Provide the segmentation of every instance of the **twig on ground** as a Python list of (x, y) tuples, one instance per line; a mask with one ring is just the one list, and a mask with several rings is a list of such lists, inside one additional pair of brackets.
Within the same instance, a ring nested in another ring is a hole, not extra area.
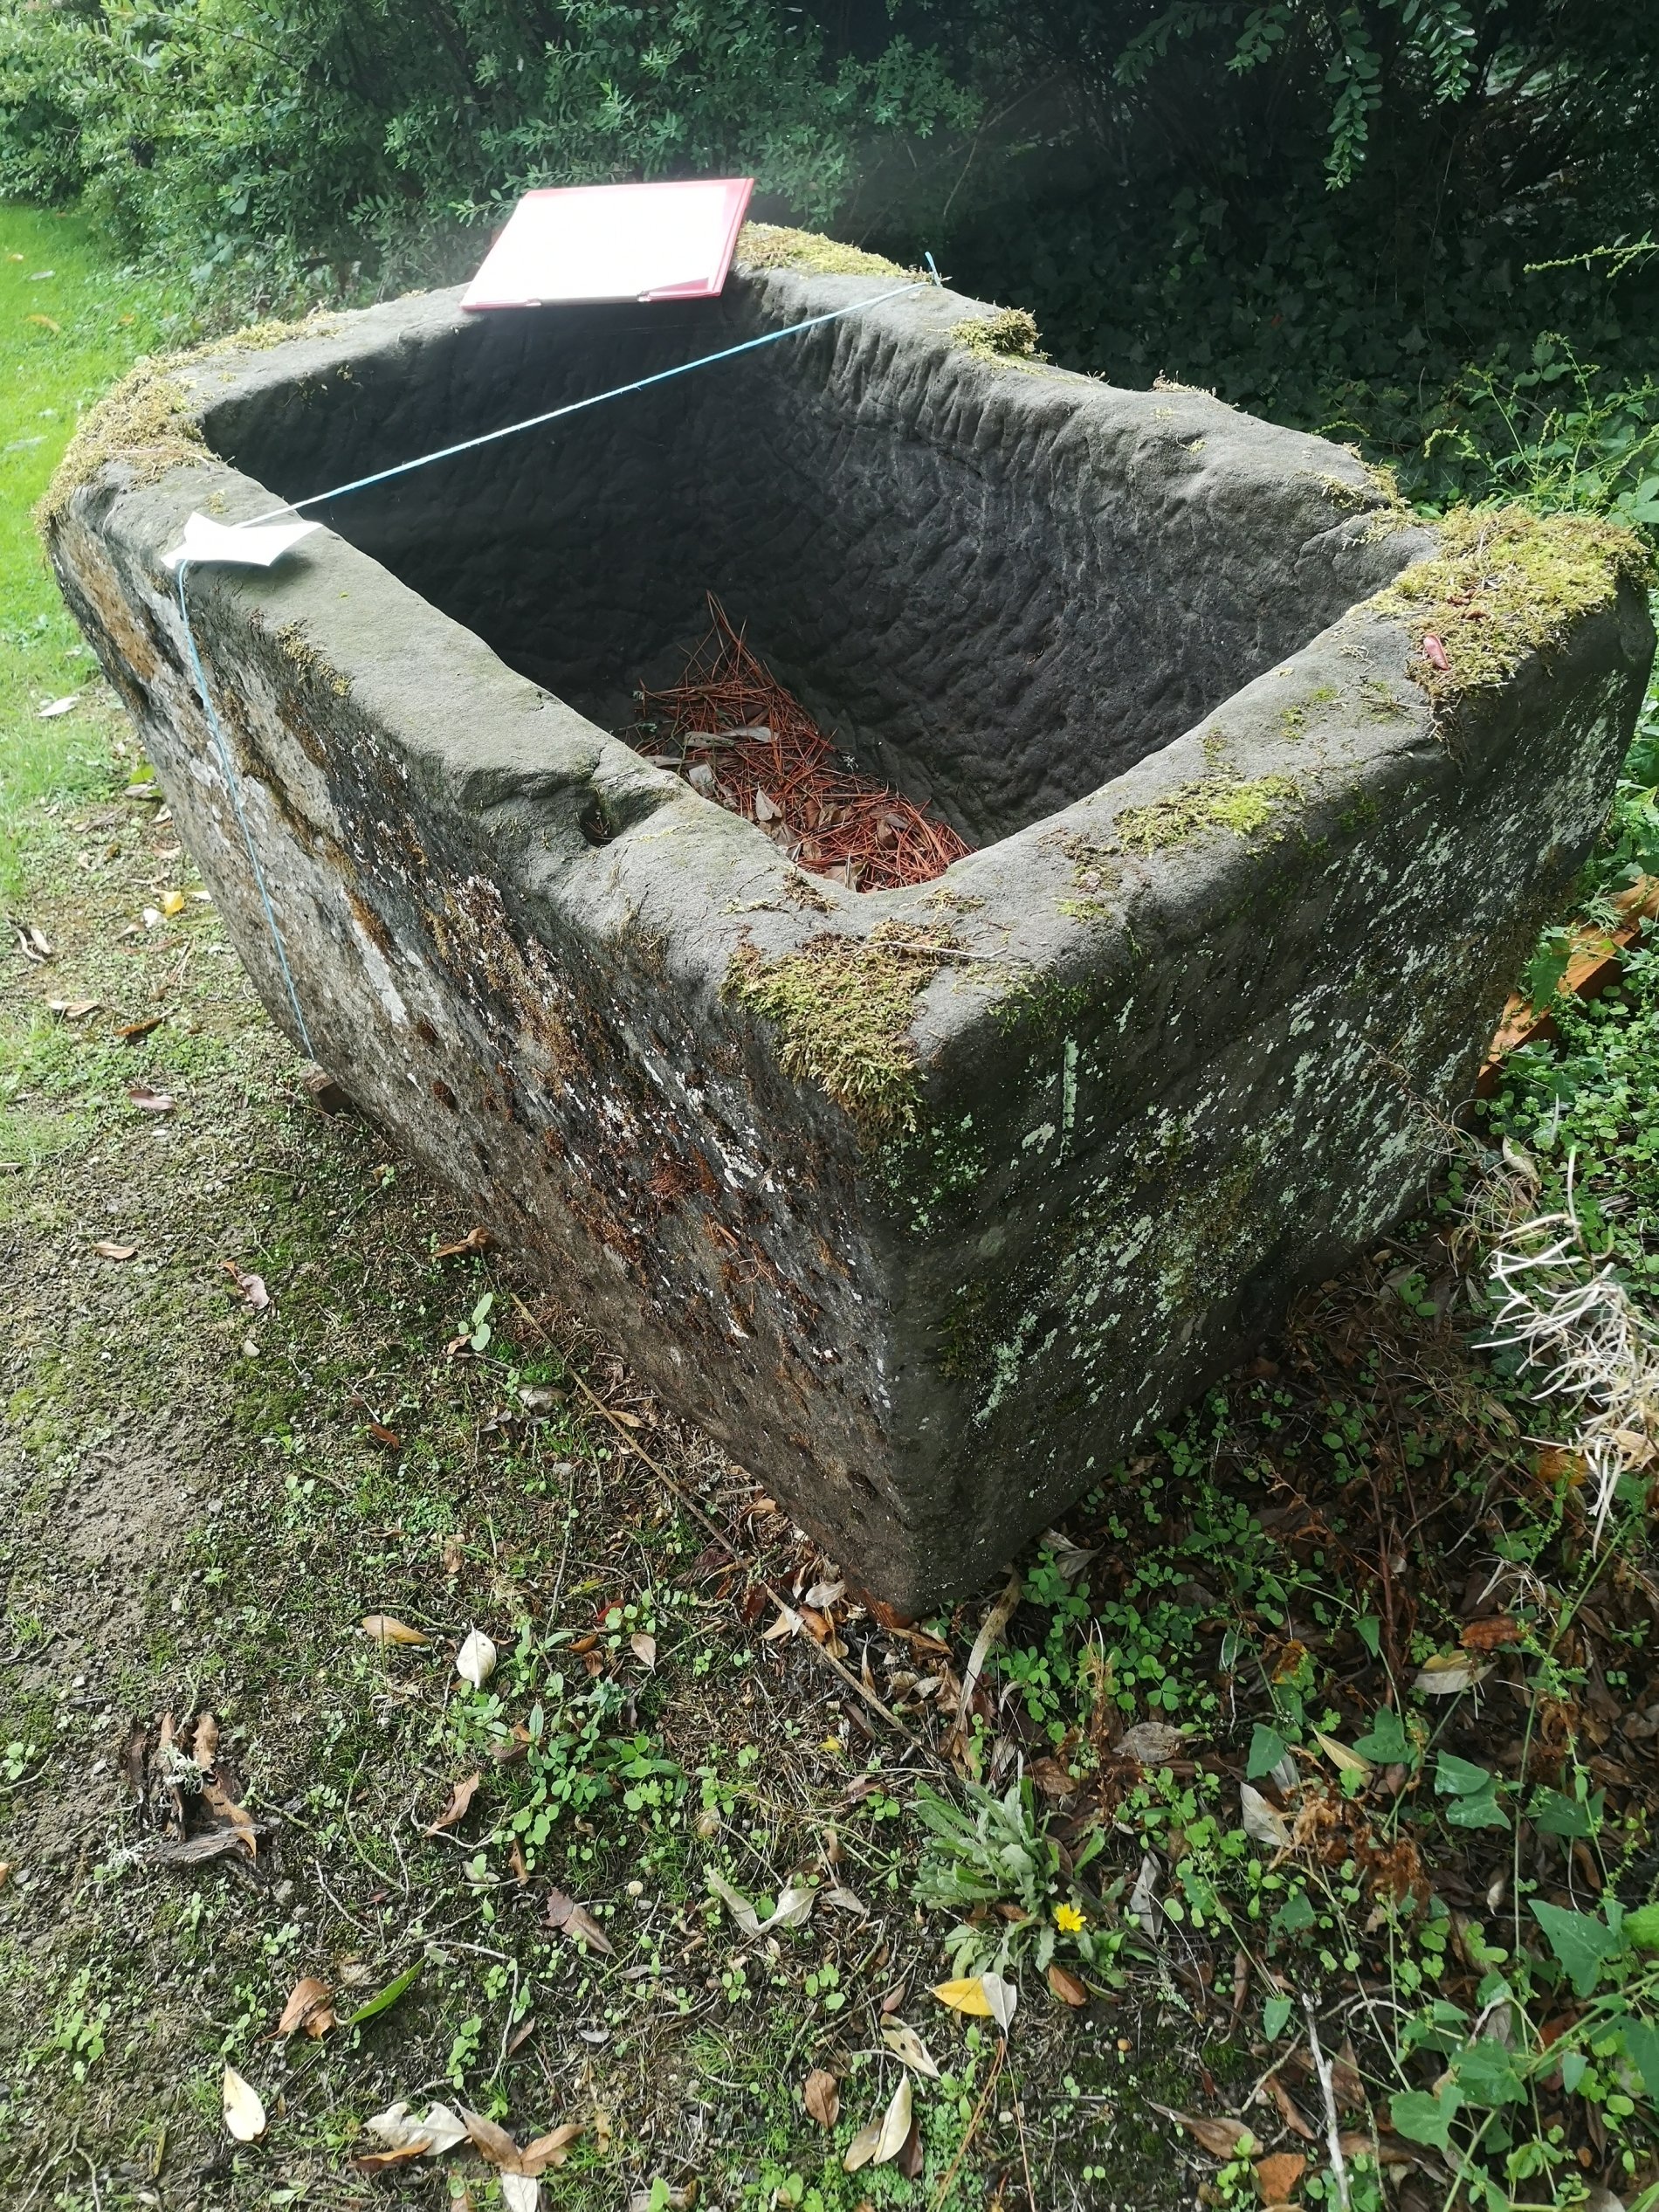
[(999, 2039), (995, 2064), (969, 2119), (967, 2127), (934, 2196), (929, 2212), (940, 2212), (957, 2172), (969, 2148), (985, 2112), (1001, 2072), (1007, 2050), (1006, 2036)]
[(1348, 2178), (1340, 2138), (1340, 2130), (1334, 2093), (1332, 2062), (1325, 2057), (1319, 2041), (1315, 2009), (1304, 1992), (1301, 2000), (1308, 2024), (1310, 2049), (1325, 2107), (1327, 2147), (1342, 2212), (1350, 2212), (1350, 2193)]

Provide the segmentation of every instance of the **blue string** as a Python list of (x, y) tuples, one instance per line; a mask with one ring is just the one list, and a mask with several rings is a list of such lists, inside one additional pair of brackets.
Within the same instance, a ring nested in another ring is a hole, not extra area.
[(671, 367), (632, 382), (499, 428), (315, 494), (281, 505), (232, 527), (247, 527), (357, 492), (620, 397), (640, 392), (678, 376), (716, 364), (825, 325), (940, 281), (936, 271), (931, 278), (917, 279), (871, 298)]
[[(652, 374), (630, 382), (439, 449), (320, 493), (284, 504), (232, 526), (248, 527), (353, 493), (617, 398), (640, 392), (673, 378), (809, 331), (941, 280), (931, 253), (925, 257), (931, 275), (884, 293)], [(244, 810), (231, 752), (211, 696), (190, 617), (184, 583), (192, 562), (182, 560), (177, 571), (177, 593), (190, 665), (253, 871), (254, 879), (306, 1057), (315, 1058), (279, 927)]]
[(238, 782), (221, 722), (213, 702), (189, 613), (185, 592), (185, 578), (192, 563), (185, 559), (178, 564), (177, 589), (190, 664), (249, 857), (257, 887), (306, 1058), (315, 1058), (286, 953), (284, 943), (244, 806)]

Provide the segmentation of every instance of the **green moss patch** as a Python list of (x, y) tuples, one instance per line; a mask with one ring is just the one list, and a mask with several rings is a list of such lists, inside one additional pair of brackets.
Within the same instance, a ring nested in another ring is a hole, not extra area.
[(1040, 350), (1040, 334), (1035, 318), (1028, 310), (1010, 307), (989, 317), (967, 320), (956, 325), (951, 334), (953, 342), (978, 357), (1003, 364), (1038, 366), (1047, 363), (1048, 356)]
[(891, 260), (817, 233), (777, 225), (751, 223), (743, 227), (737, 244), (736, 260), (751, 271), (785, 268), (816, 274), (903, 276), (911, 273)]
[(780, 1065), (787, 1076), (816, 1082), (872, 1135), (912, 1129), (916, 1122), (915, 1060), (908, 1033), (915, 1001), (942, 967), (953, 945), (949, 932), (939, 927), (921, 930), (888, 920), (865, 940), (828, 934), (813, 940), (797, 952), (769, 962), (751, 945), (737, 954), (726, 979), (726, 995), (776, 1023), (781, 1034)]
[(1114, 824), (1119, 843), (1126, 851), (1144, 854), (1179, 846), (1220, 829), (1246, 838), (1264, 828), (1280, 806), (1300, 796), (1296, 783), (1282, 775), (1269, 775), (1251, 781), (1216, 775), (1196, 780), (1146, 805), (1124, 810)]
[(245, 327), (231, 335), (170, 355), (141, 357), (79, 424), (39, 504), (36, 519), (44, 527), (60, 517), (74, 493), (114, 459), (125, 462), (138, 483), (156, 483), (173, 467), (202, 460), (207, 452), (198, 424), (199, 402), (177, 379), (180, 369), (233, 353), (260, 350), (298, 336), (324, 336), (333, 326), (330, 318), (313, 316), (300, 323), (268, 320)]
[(1577, 622), (1613, 604), (1621, 580), (1646, 585), (1651, 570), (1649, 558), (1635, 534), (1601, 519), (1578, 513), (1540, 514), (1523, 506), (1485, 506), (1454, 509), (1438, 526), (1442, 548), (1435, 557), (1412, 565), (1372, 603), (1376, 610), (1406, 621), (1415, 645), (1409, 672), (1439, 708), (1465, 693), (1502, 685), (1532, 653), (1560, 643)]

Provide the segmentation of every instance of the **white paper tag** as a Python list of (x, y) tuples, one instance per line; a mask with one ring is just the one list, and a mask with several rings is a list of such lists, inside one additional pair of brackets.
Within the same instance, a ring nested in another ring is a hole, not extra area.
[(181, 542), (162, 556), (164, 565), (175, 571), (182, 562), (270, 568), (283, 554), (320, 525), (308, 520), (234, 527), (224, 524), (195, 511), (188, 517)]

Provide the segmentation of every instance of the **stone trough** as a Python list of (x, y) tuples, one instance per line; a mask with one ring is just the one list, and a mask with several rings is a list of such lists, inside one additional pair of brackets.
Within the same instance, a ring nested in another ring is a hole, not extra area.
[[(1297, 1286), (1327, 1273), (1422, 1196), (1444, 1114), (1464, 1097), (1518, 966), (1593, 842), (1635, 719), (1653, 644), (1635, 545), (1601, 525), (1504, 513), (1427, 532), (1350, 453), (1178, 388), (1124, 392), (1043, 365), (1016, 317), (933, 288), (324, 508), (327, 524), (272, 572), (196, 571), (191, 609), (315, 1056), (362, 1107), (451, 1182), (652, 1385), (766, 1484), (865, 1590), (912, 1614), (973, 1588), (1275, 1325)], [(137, 721), (186, 840), (271, 1013), (298, 1037), (230, 797), (209, 741), (162, 555), (193, 507), (232, 521), (481, 430), (892, 286), (891, 270), (823, 242), (751, 231), (719, 301), (465, 318), (451, 293), (415, 298), (141, 370), (85, 428), (47, 506), (49, 547), (69, 603)], [(842, 745), (978, 848), (920, 889), (866, 894), (803, 872), (768, 837), (618, 741), (637, 680), (662, 677), (704, 629), (708, 590)]]

